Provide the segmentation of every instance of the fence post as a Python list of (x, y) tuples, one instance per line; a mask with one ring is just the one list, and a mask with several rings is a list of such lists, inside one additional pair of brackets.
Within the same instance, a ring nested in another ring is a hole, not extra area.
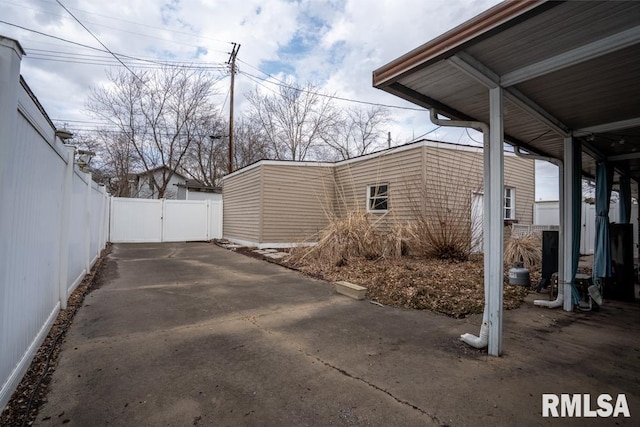
[(98, 237), (98, 241), (97, 256), (99, 257), (101, 252), (104, 248), (106, 243), (105, 238), (105, 223), (106, 211), (108, 207), (108, 202), (106, 198), (106, 188), (103, 184), (99, 186), (100, 198), (100, 215)]
[(212, 232), (211, 233), (212, 213), (213, 211), (211, 206), (211, 202), (210, 200), (206, 200), (206, 223), (205, 236), (205, 240), (210, 240)]
[(87, 180), (87, 186), (85, 204), (85, 266), (86, 274), (90, 273), (91, 267), (91, 251), (90, 247), (91, 243), (91, 207), (92, 173), (86, 173), (85, 176)]
[(159, 200), (161, 200), (161, 229), (160, 242), (164, 242), (165, 230), (165, 224), (166, 212), (165, 199), (163, 198)]
[(59, 297), (61, 309), (67, 309), (68, 289), (68, 271), (69, 249), (69, 234), (71, 210), (71, 199), (73, 188), (74, 160), (75, 152), (75, 147), (68, 145), (64, 145), (67, 151), (63, 190), (62, 203), (62, 218), (59, 255), (60, 253), (59, 284)]

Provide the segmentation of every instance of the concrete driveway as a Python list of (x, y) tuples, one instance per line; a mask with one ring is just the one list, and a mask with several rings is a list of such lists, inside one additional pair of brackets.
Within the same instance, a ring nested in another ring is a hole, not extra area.
[(640, 311), (637, 305), (614, 303), (603, 306), (600, 312), (572, 314), (525, 305), (520, 309), (505, 313), (503, 358), (490, 358), (456, 340), (464, 332), (478, 333), (479, 316), (458, 320), (431, 313), (378, 306), (336, 294), (328, 283), (304, 277), (300, 273), (204, 243), (180, 244), (115, 244), (99, 280), (101, 286), (88, 295), (68, 334), (49, 390), (48, 401), (38, 415), (36, 425), (201, 426), (271, 425), (284, 426), (366, 425), (387, 426), (459, 425), (582, 425), (612, 423), (602, 419), (547, 419), (541, 417), (541, 393), (590, 393), (594, 400), (600, 393), (625, 394), (632, 417), (615, 419), (621, 425), (637, 425), (640, 414)]

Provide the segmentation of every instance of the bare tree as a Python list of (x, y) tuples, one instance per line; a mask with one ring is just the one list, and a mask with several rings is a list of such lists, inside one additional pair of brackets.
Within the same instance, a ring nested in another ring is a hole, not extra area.
[(323, 135), (324, 142), (336, 153), (338, 158), (343, 160), (369, 153), (376, 150), (384, 147), (384, 129), (390, 120), (388, 111), (385, 107), (379, 106), (373, 106), (369, 108), (353, 107), (345, 110), (342, 114), (333, 124), (329, 132)]
[(105, 131), (99, 132), (95, 135), (102, 142), (97, 149), (96, 153), (101, 161), (103, 177), (103, 182), (108, 188), (112, 195), (118, 197), (136, 197), (132, 193), (131, 186), (129, 181), (133, 170), (135, 170), (138, 163), (138, 159), (132, 144), (128, 139), (122, 135), (114, 135)]
[(313, 147), (322, 143), (322, 138), (335, 122), (337, 113), (331, 98), (322, 95), (317, 88), (310, 84), (303, 87), (291, 86), (281, 86), (276, 94), (261, 94), (257, 89), (250, 93), (247, 98), (251, 104), (249, 118), (259, 125), (261, 135), (276, 159), (287, 160), (306, 160)]
[(238, 169), (263, 159), (267, 159), (272, 157), (268, 144), (262, 137), (260, 126), (259, 124), (248, 119), (243, 118), (236, 122), (234, 128), (234, 169)]
[[(110, 85), (92, 91), (87, 108), (98, 118), (108, 122), (117, 129), (118, 137), (109, 142), (120, 146), (130, 144), (142, 170), (146, 172), (152, 184), (158, 191), (158, 198), (164, 197), (169, 182), (176, 170), (180, 168), (192, 142), (199, 134), (203, 122), (210, 118), (215, 109), (210, 99), (214, 92), (214, 79), (202, 70), (166, 67), (158, 71), (152, 70), (138, 71), (134, 74), (124, 70), (117, 73), (109, 73)], [(158, 174), (148, 173), (160, 167), (167, 167)], [(127, 148), (120, 147), (114, 151), (127, 153)]]
[(184, 175), (194, 179), (207, 186), (213, 187), (220, 185), (220, 177), (226, 172), (226, 168), (228, 155), (228, 150), (224, 141), (224, 133), (227, 128), (226, 122), (215, 112), (209, 116), (204, 117), (188, 126), (187, 131), (188, 136), (191, 142), (181, 165), (181, 170)]

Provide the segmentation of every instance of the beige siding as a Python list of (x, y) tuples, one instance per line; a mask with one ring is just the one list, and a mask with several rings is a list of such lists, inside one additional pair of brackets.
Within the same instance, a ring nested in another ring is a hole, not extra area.
[(505, 186), (509, 186), (515, 188), (516, 216), (515, 218), (519, 224), (526, 224), (528, 225), (533, 223), (533, 213), (535, 198), (535, 161), (516, 157), (512, 155), (505, 154), (505, 165), (504, 180)]
[(310, 165), (281, 165), (263, 165), (263, 223), (260, 243), (301, 243), (307, 241), (316, 241), (318, 232), (328, 225), (327, 214), (330, 214), (334, 194), (333, 167)]
[[(328, 225), (327, 215), (344, 216), (347, 211), (367, 211), (367, 186), (374, 184), (389, 184), (389, 208), (387, 213), (369, 213), (379, 228), (388, 228), (394, 223), (406, 223), (421, 215), (431, 220), (442, 220), (470, 229), (472, 193), (482, 193), (483, 153), (474, 149), (447, 144), (436, 146), (417, 144), (413, 146), (375, 156), (328, 165), (265, 162), (225, 179), (223, 186), (224, 208), (224, 237), (258, 243), (300, 243), (314, 240), (318, 232)], [(505, 153), (505, 185), (515, 188), (516, 220), (523, 224), (531, 224), (533, 219), (534, 189), (534, 162)]]
[(238, 239), (253, 242), (258, 242), (260, 234), (261, 202), (261, 194), (260, 190), (262, 166), (258, 166), (250, 170), (231, 176), (223, 181), (223, 237), (230, 239)]
[(419, 192), (423, 178), (421, 171), (423, 166), (423, 147), (418, 146), (398, 152), (390, 153), (361, 161), (346, 162), (335, 167), (336, 185), (336, 196), (334, 204), (335, 213), (339, 216), (343, 216), (346, 211), (367, 211), (367, 186), (374, 184), (389, 184), (389, 208), (387, 213), (370, 213), (371, 218), (382, 228), (388, 228), (394, 221), (403, 223), (413, 218), (413, 209), (419, 200)]
[(454, 146), (447, 148), (426, 147), (426, 166), (425, 170), (426, 184), (422, 191), (424, 216), (433, 221), (445, 221), (454, 227), (470, 230), (471, 218), (471, 205), (472, 193), (482, 193), (483, 167), (483, 153), (464, 147)]

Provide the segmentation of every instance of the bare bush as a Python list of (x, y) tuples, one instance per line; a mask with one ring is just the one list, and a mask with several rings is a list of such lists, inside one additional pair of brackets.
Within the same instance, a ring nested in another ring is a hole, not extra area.
[[(482, 182), (482, 157), (468, 152), (452, 150), (443, 154), (433, 153), (432, 169), (426, 171), (426, 181), (407, 184), (413, 187), (406, 193), (411, 195), (410, 206), (414, 219), (406, 229), (410, 236), (409, 242), (410, 250), (418, 255), (434, 258), (467, 261), (476, 246), (480, 246), (480, 241), (474, 243), (474, 238), (481, 237), (482, 221), (472, 222), (472, 195), (480, 190)], [(437, 173), (432, 171), (445, 171), (445, 173)]]

